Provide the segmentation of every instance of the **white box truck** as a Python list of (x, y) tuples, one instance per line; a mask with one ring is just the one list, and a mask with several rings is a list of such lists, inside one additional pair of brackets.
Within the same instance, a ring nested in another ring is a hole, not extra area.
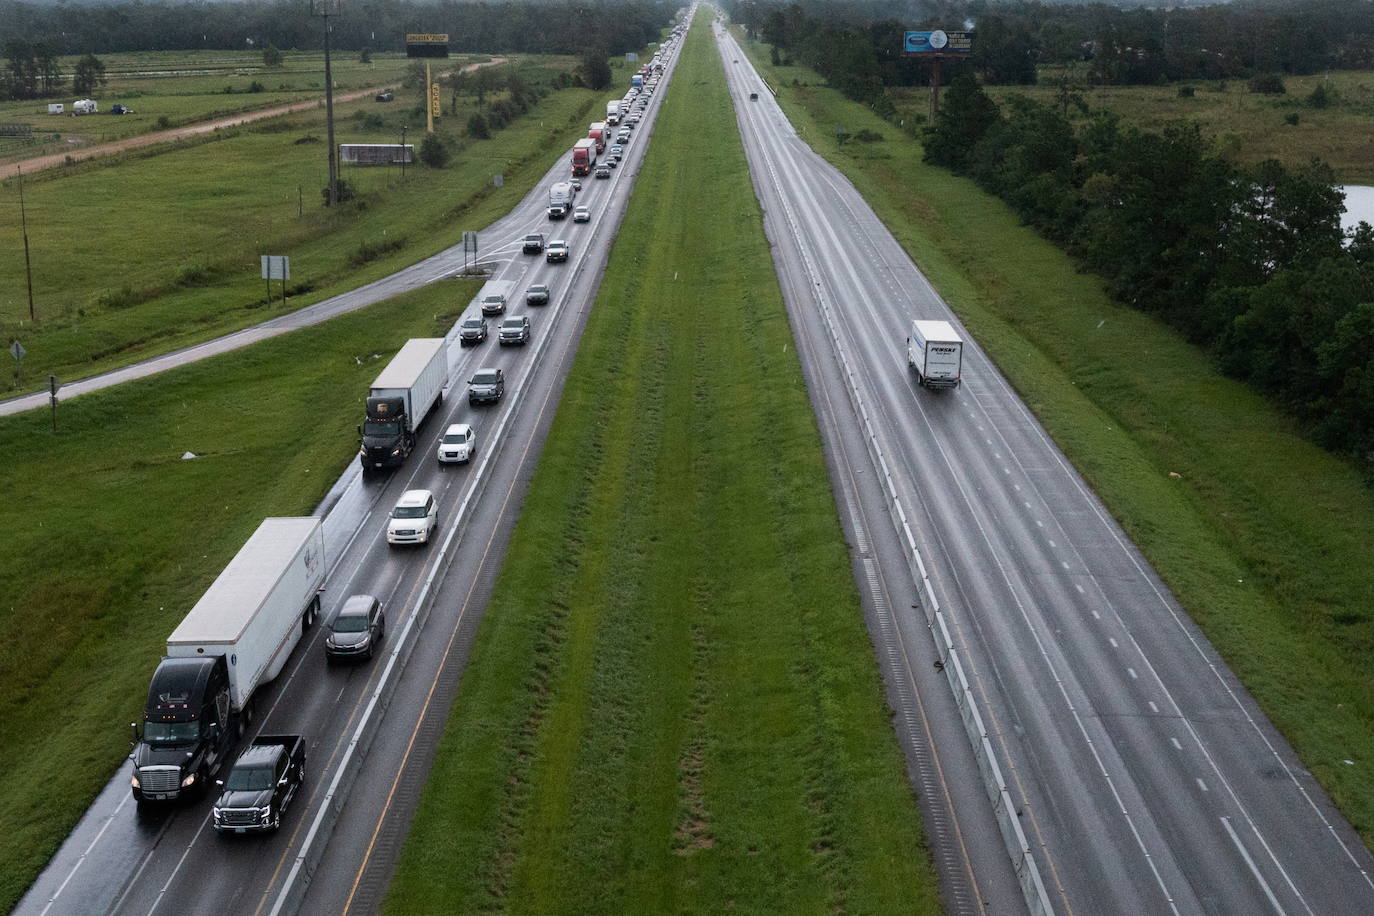
[(324, 542), (320, 518), (266, 518), (168, 638), (166, 652), (149, 685), (141, 735), (135, 723), (134, 771), (130, 782), (134, 798), (140, 802), (168, 801), (190, 791), (202, 792), (224, 763), (243, 729), (252, 718), (255, 692), (278, 675), (304, 632), (317, 620), (325, 571)]
[(961, 382), (962, 352), (963, 341), (947, 321), (913, 320), (907, 343), (908, 363), (917, 374), (919, 384), (928, 388), (957, 388)]
[(364, 470), (401, 465), (416, 445), (416, 432), (435, 404), (439, 402), (448, 377), (447, 342), (444, 338), (410, 339), (372, 383), (366, 403), (366, 419), (359, 431), (362, 440), (359, 455)]

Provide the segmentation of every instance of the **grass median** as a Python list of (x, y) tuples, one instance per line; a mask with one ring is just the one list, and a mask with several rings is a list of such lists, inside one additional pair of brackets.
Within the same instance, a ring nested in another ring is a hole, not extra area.
[(388, 898), (388, 912), (770, 912), (936, 912), (937, 890), (855, 590), (822, 452), (720, 67), (702, 16), (687, 40), (576, 361), (524, 507)]
[[(744, 42), (754, 64), (780, 92), (779, 101), (803, 137), (850, 178), (988, 352), (1095, 490), (1363, 837), (1374, 841), (1374, 781), (1362, 771), (1374, 765), (1374, 568), (1368, 557), (1374, 538), (1374, 496), (1355, 468), (1300, 438), (1285, 417), (1244, 386), (1220, 376), (1207, 357), (1157, 321), (1112, 302), (1097, 278), (1077, 272), (1067, 255), (1019, 223), (1012, 211), (968, 181), (921, 163), (921, 147), (802, 68), (770, 66), (767, 45)], [(882, 134), (882, 142), (837, 145), (831, 124)]]
[(128, 722), (139, 717), (150, 677), (170, 632), (265, 516), (309, 513), (354, 455), (366, 386), (406, 338), (443, 333), (476, 292), (478, 282), (439, 283), (360, 312), (151, 378), (61, 404), (55, 435), (46, 410), (0, 419), (0, 517), (0, 593), (8, 597), (0, 606), (0, 765), (0, 821), (6, 833), (0, 848), (0, 911), (10, 911), (128, 751)]

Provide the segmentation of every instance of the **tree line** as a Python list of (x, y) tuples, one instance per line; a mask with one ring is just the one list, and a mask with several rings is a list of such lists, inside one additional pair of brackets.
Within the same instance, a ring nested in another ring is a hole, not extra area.
[(1305, 74), (1327, 69), (1374, 69), (1374, 4), (1334, 0), (1309, 0), (1303, 3), (1248, 2), (1197, 7), (1124, 9), (1100, 4), (993, 3), (988, 0), (961, 2), (874, 0), (863, 2), (755, 0), (725, 0), (724, 6), (749, 35), (773, 45), (781, 56), (813, 68), (849, 97), (886, 111), (883, 87), (928, 84), (928, 63), (902, 55), (902, 33), (909, 29), (973, 30), (976, 36), (970, 60), (943, 62), (947, 76), (970, 70), (988, 84), (1028, 84), (1036, 82), (1037, 67), (1044, 64), (1081, 64), (1086, 81), (1095, 84), (1152, 84), (1170, 80), (1246, 78), (1262, 73)]
[(1015, 96), (1000, 108), (970, 75), (952, 82), (934, 125), (927, 131), (924, 159), (966, 175), (1007, 202), (1022, 218), (1105, 279), (1117, 300), (1159, 317), (1211, 352), (1224, 371), (1255, 386), (1302, 420), (1315, 439), (1329, 449), (1374, 459), (1374, 231), (1365, 223), (1348, 239), (1339, 224), (1344, 202), (1330, 168), (1317, 161), (1291, 170), (1272, 160), (1253, 167), (1235, 166), (1217, 155), (1195, 125), (1174, 124), (1157, 133), (1123, 125), (1114, 114), (1098, 111), (1075, 125), (1057, 107)]
[[(456, 53), (485, 52), (580, 54), (592, 46), (614, 55), (637, 49), (656, 39), (678, 5), (664, 0), (582, 0), (578, 2), (438, 3), (410, 0), (367, 0), (344, 4), (339, 15), (331, 17), (331, 46), (347, 50), (403, 50), (406, 32), (448, 33), (450, 50)], [(307, 0), (245, 0), (238, 2), (147, 2), (131, 0), (95, 5), (49, 5), (1, 0), (0, 17), (6, 37), (42, 46), (54, 56), (156, 50), (237, 50), (275, 47), (301, 50), (322, 48), (323, 28)]]

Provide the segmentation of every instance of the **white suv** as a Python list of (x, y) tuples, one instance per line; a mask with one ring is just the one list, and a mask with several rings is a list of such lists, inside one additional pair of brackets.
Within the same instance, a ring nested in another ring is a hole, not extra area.
[(389, 545), (428, 543), (437, 528), (437, 504), (431, 490), (411, 490), (405, 492), (398, 501), (388, 521), (386, 538)]
[(441, 463), (460, 462), (468, 462), (474, 458), (476, 449), (475, 435), (470, 424), (452, 424), (447, 428), (438, 445), (437, 458)]

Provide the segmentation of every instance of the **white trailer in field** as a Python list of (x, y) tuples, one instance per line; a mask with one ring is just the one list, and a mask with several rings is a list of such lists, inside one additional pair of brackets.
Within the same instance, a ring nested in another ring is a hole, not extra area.
[(73, 114), (77, 115), (94, 114), (98, 111), (97, 101), (90, 99), (75, 100), (72, 106)]
[(955, 388), (961, 384), (962, 353), (963, 341), (947, 321), (913, 320), (907, 343), (908, 364), (917, 373), (919, 385), (929, 388)]

